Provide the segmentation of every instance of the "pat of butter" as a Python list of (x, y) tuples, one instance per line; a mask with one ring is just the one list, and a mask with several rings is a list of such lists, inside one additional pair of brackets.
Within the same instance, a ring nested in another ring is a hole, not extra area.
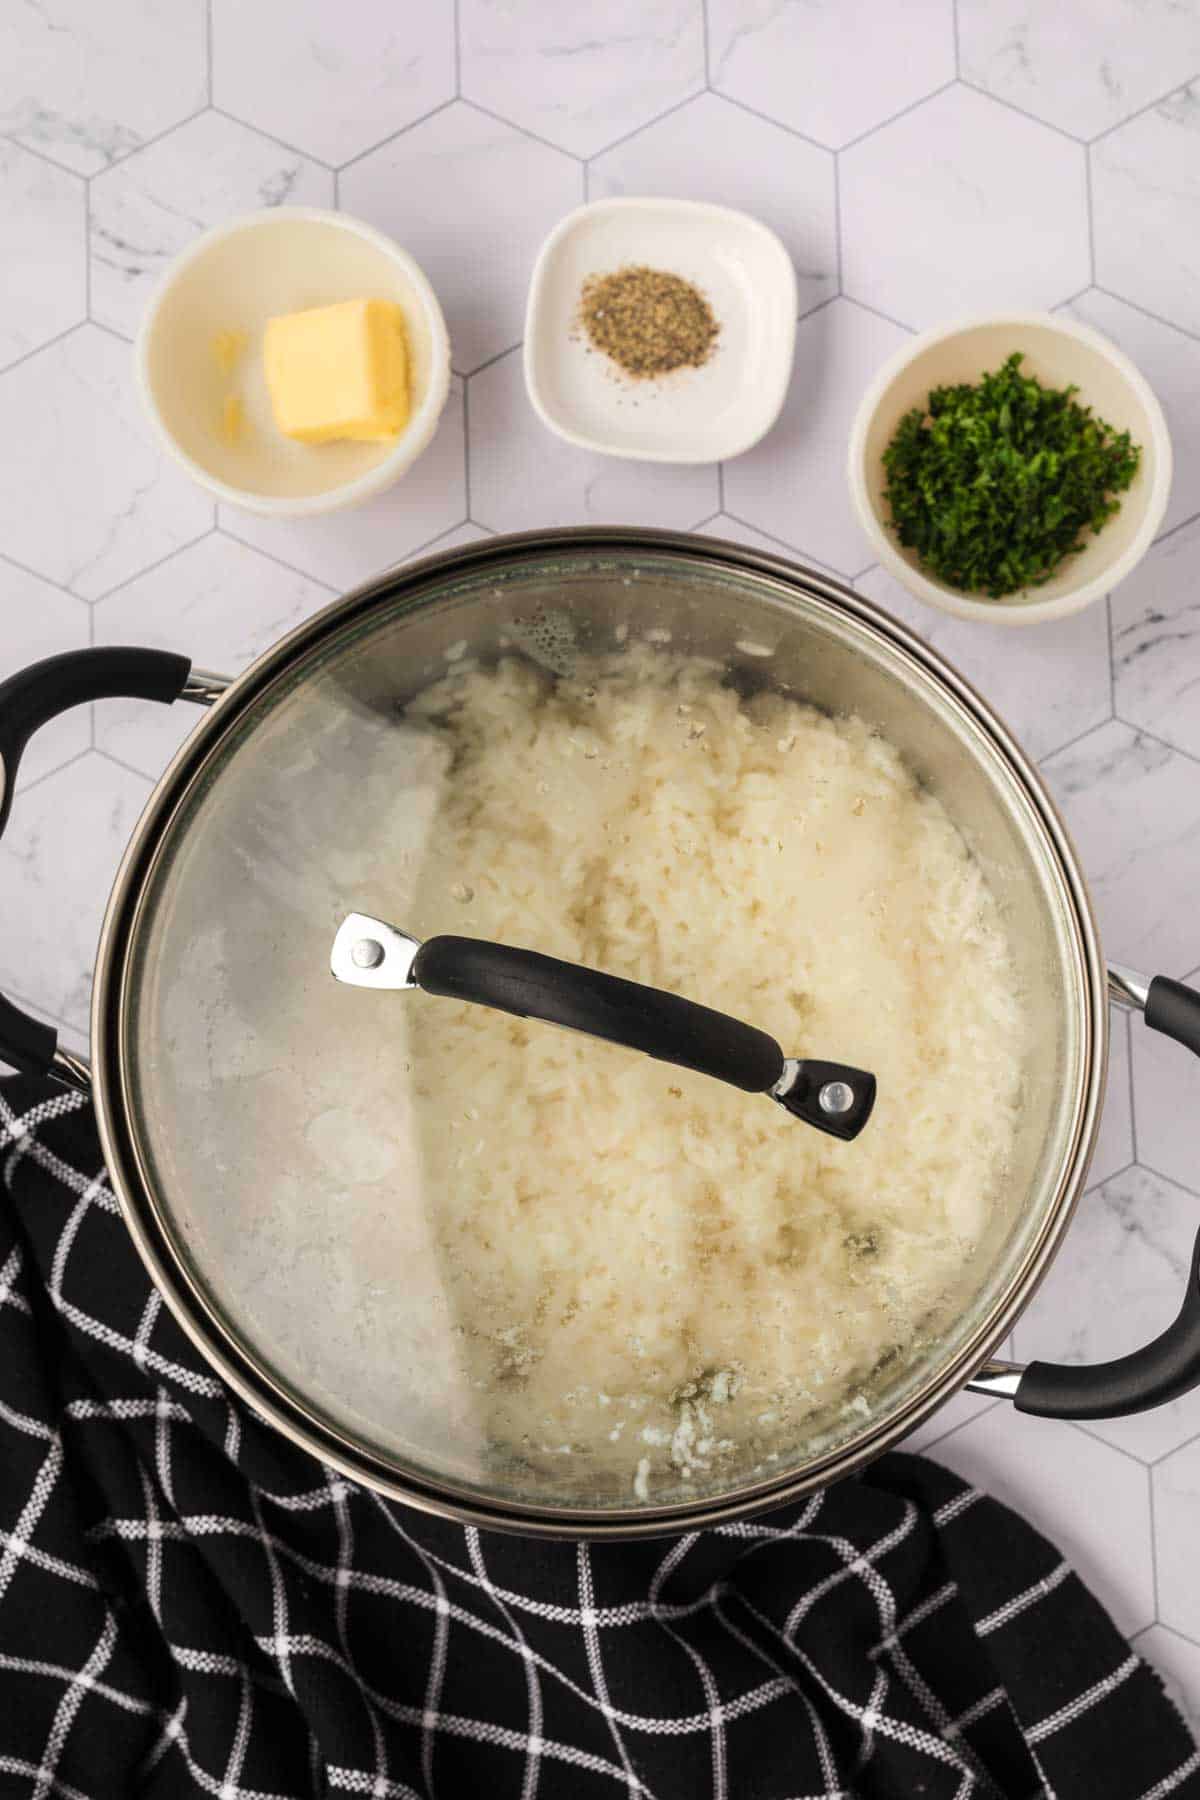
[(285, 435), (313, 445), (337, 439), (377, 441), (396, 437), (408, 418), (408, 369), (402, 310), (395, 303), (381, 300), (354, 300), (269, 319), (264, 335), (264, 368), (276, 423)]

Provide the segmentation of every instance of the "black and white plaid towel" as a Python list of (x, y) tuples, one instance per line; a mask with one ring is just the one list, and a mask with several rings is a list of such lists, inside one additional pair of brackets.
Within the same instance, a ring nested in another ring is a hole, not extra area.
[(207, 1794), (229, 1800), (318, 1795), (695, 1800), (833, 1800), (833, 1796), (1036, 1796), (1106, 1800), (1200, 1795), (1200, 1754), (1161, 1688), (1051, 1545), (1011, 1512), (923, 1459), (893, 1454), (860, 1478), (759, 1521), (633, 1546), (534, 1543), (429, 1520), (341, 1480), (255, 1421), (207, 1370), (150, 1287), (118, 1215), (87, 1106), (79, 1097), (13, 1080), (0, 1087), (0, 1794), (66, 1799)]

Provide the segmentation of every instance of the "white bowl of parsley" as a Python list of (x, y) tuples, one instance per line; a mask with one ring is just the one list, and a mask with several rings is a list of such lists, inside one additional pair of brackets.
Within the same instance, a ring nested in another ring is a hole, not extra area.
[(859, 520), (880, 562), (917, 597), (958, 616), (1022, 625), (1067, 616), (1110, 591), (1136, 567), (1160, 528), (1170, 490), (1173, 456), (1163, 412), (1149, 385), (1128, 358), (1097, 331), (1050, 314), (1012, 314), (957, 322), (918, 336), (883, 367), (862, 400), (851, 434), (848, 474)]

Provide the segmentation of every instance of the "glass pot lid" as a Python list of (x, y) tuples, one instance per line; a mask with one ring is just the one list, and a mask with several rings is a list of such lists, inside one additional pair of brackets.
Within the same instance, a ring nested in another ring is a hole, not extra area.
[[(205, 1319), (316, 1449), (453, 1504), (600, 1520), (703, 1505), (820, 1471), (906, 1416), (994, 1333), (1069, 1190), (1090, 1074), (1076, 922), (1058, 865), (1018, 773), (958, 698), (835, 589), (687, 542), (592, 549), (559, 542), (450, 559), (347, 603), (297, 636), (178, 774), (107, 927), (119, 1038), (122, 1138), (160, 1244)], [(699, 1002), (777, 1041), (791, 1058), (823, 1057), (879, 1076), (876, 1111), (852, 1142), (815, 1131), (758, 1093), (455, 995), (335, 981), (330, 946), (350, 913), (385, 921), (418, 940), (463, 937), (540, 953)]]

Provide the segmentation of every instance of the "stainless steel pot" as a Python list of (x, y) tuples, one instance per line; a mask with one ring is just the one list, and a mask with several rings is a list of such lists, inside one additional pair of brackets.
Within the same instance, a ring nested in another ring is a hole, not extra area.
[[(92, 1090), (111, 1181), (132, 1236), (164, 1298), (215, 1370), (262, 1415), (329, 1465), (413, 1505), (497, 1527), (569, 1535), (648, 1535), (713, 1522), (782, 1502), (845, 1475), (900, 1439), (963, 1384), (1043, 1415), (1102, 1418), (1160, 1404), (1200, 1381), (1200, 1243), (1179, 1319), (1145, 1350), (1097, 1368), (988, 1362), (1046, 1271), (1083, 1186), (1104, 1088), (1108, 998), (1144, 1012), (1148, 1024), (1200, 1052), (1200, 997), (1172, 981), (1104, 967), (1091, 907), (1074, 852), (1036, 771), (980, 697), (920, 641), (835, 580), (735, 545), (653, 531), (565, 530), (488, 541), (381, 577), (307, 622), (233, 682), (191, 668), (185, 657), (124, 648), (51, 657), (0, 686), (0, 829), (6, 823), (17, 764), (31, 731), (68, 706), (119, 693), (209, 709), (152, 794), (119, 870), (100, 939), (92, 1014), (92, 1068), (57, 1046), (54, 1032), (0, 999), (0, 1052), (16, 1066)], [(856, 1408), (817, 1419), (770, 1464), (739, 1467), (652, 1504), (589, 1477), (546, 1475), (490, 1444), (457, 1369), (423, 1208), (395, 1203), (405, 1181), (376, 1155), (399, 1067), (328, 975), (330, 941), (350, 905), (398, 918), (393, 864), (367, 853), (395, 783), (396, 710), (466, 652), (485, 660), (513, 645), (548, 664), (646, 635), (722, 662), (733, 681), (787, 690), (831, 712), (855, 712), (880, 728), (942, 801), (982, 864), (1008, 922), (1033, 1044), (1007, 1194), (954, 1308), (925, 1338), (875, 1371)]]

